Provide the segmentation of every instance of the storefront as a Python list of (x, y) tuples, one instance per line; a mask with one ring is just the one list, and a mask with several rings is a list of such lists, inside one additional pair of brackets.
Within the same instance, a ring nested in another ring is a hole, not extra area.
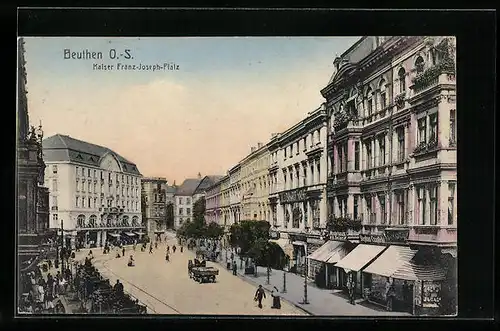
[(155, 241), (160, 242), (162, 241), (161, 236), (166, 232), (163, 230), (156, 230), (154, 231), (155, 237)]
[(120, 241), (120, 234), (118, 233), (109, 233), (107, 234), (108, 238), (108, 242), (116, 246), (119, 245)]
[(272, 242), (280, 246), (285, 256), (286, 261), (285, 262), (285, 268), (286, 270), (290, 270), (290, 263), (293, 259), (294, 250), (293, 246), (290, 242), (286, 233), (281, 233), (277, 231), (270, 231), (269, 238), (270, 236), (269, 242)]
[[(380, 256), (387, 247), (387, 246), (372, 245), (364, 244), (359, 244), (348, 254), (335, 265), (337, 269), (342, 268), (347, 275), (353, 274), (353, 279), (356, 285), (355, 288), (355, 295), (361, 296), (364, 285), (364, 281), (362, 275), (362, 271), (373, 261), (379, 256)], [(343, 281), (347, 280), (345, 278)]]
[(290, 268), (290, 272), (298, 274), (302, 274), (305, 272), (307, 252), (307, 237), (303, 235), (289, 234), (289, 239), (293, 248), (293, 253)]
[(394, 284), (395, 294), (392, 305), (394, 311), (404, 311), (412, 313), (416, 315), (427, 314), (435, 314), (439, 313), (441, 297), (441, 283), (445, 278), (446, 274), (444, 269), (435, 261), (429, 260), (425, 253), (421, 251), (412, 249), (407, 246), (401, 246), (391, 245), (374, 261), (362, 272), (365, 278), (364, 287), (364, 293), (367, 299), (375, 303), (387, 305), (387, 292), (388, 284)]
[(330, 288), (343, 287), (345, 272), (341, 269), (336, 268), (335, 264), (349, 253), (356, 246), (348, 242), (334, 241), (327, 241), (327, 242), (308, 256), (308, 258), (310, 265), (310, 270), (313, 271), (312, 276), (317, 286), (323, 288)]
[(130, 245), (134, 243), (136, 239), (137, 235), (135, 233), (131, 232), (122, 232), (121, 236), (120, 240), (121, 238), (122, 243), (126, 245)]

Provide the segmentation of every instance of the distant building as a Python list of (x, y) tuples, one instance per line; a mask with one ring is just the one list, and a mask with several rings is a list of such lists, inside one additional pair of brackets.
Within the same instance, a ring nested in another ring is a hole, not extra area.
[(193, 217), (193, 207), (195, 202), (199, 199), (205, 196), (206, 189), (212, 185), (223, 176), (206, 176), (202, 178), (200, 172), (197, 178), (190, 178), (185, 180), (180, 186), (176, 188), (174, 200), (175, 201), (174, 208), (174, 227), (177, 228), (187, 221), (192, 221)]
[(142, 211), (143, 217), (143, 222), (145, 226), (147, 234), (151, 238), (165, 232), (167, 219), (166, 206), (170, 199), (167, 199), (169, 186), (166, 178), (160, 177), (144, 177), (141, 183), (142, 188), (141, 192), (144, 203), (145, 210)]
[(108, 148), (72, 138), (66, 135), (57, 134), (43, 140), (43, 147), (44, 159), (47, 166), (45, 173), (45, 181), (50, 190), (50, 228), (60, 228), (62, 219), (65, 231), (67, 247), (91, 247), (104, 245), (106, 241), (113, 241), (125, 240), (142, 235), (141, 204), (141, 180), (142, 176), (136, 165)]

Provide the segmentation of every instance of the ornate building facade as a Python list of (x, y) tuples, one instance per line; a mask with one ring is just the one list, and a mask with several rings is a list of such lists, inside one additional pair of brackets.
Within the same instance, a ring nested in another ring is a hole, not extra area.
[(168, 199), (167, 200), (168, 192), (168, 183), (165, 177), (144, 177), (141, 182), (141, 192), (144, 203), (145, 210), (142, 211), (143, 217), (143, 222), (145, 225), (146, 232), (150, 238), (154, 238), (162, 233), (166, 230), (166, 211)]
[(325, 106), (321, 107), (309, 113), (306, 118), (284, 132), (274, 136), (268, 144), (270, 156), (269, 175), (270, 180), (269, 191), (269, 201), (271, 212), (272, 237), (283, 249), (290, 259), (290, 270), (300, 273), (304, 272), (307, 255), (312, 253), (324, 243), (322, 236), (326, 224), (327, 204), (326, 188), (327, 176), (327, 114)]
[[(398, 285), (404, 281), (412, 282), (415, 313), (434, 313), (445, 306), (441, 301), (453, 301), (456, 294), (456, 212), (457, 208), (456, 135), (455, 39), (446, 37), (364, 37), (334, 62), (336, 68), (331, 80), (321, 92), (325, 99), (330, 118), (330, 133), (328, 139), (328, 153), (331, 165), (328, 176), (329, 219), (333, 221), (340, 219), (358, 220), (362, 225), (358, 240), (362, 245), (388, 247), (387, 253), (366, 257), (365, 270), (358, 268), (358, 289), (363, 292), (368, 291), (375, 300), (380, 299), (380, 288), (390, 273), (384, 271), (380, 262), (369, 262), (378, 256), (380, 261), (392, 251), (405, 252), (414, 258), (408, 261), (417, 274), (390, 275)], [(353, 270), (345, 266), (342, 260), (337, 264), (345, 270)], [(426, 266), (427, 273), (418, 273), (422, 265)], [(394, 269), (400, 261), (393, 259)]]
[(40, 126), (37, 130), (33, 127), (29, 131), (29, 122), (26, 85), (27, 76), (25, 67), (24, 50), (24, 41), (20, 38), (18, 50), (18, 94), (17, 117), (17, 146), (16, 171), (17, 177), (16, 190), (17, 202), (16, 206), (17, 252), (18, 256), (17, 265), (17, 272), (21, 280), (18, 284), (18, 294), (25, 292), (23, 278), (27, 273), (37, 266), (40, 261), (53, 248), (47, 244), (49, 223), (48, 189), (43, 186), (45, 164), (43, 160), (42, 144), (43, 133)]
[(47, 165), (45, 172), (45, 181), (50, 190), (50, 228), (57, 228), (63, 227), (65, 231), (65, 247), (89, 247), (102, 246), (108, 241), (128, 240), (142, 235), (143, 226), (141, 216), (141, 175), (136, 165), (108, 148), (96, 145), (64, 135), (57, 134), (43, 140), (44, 161)]

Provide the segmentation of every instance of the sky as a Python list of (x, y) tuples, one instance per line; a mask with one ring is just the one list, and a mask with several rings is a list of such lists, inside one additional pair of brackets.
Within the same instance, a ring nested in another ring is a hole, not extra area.
[[(167, 177), (168, 182), (180, 184), (184, 179), (204, 175), (223, 175), (250, 152), (250, 148), (259, 142), (268, 143), (272, 133), (282, 132), (304, 118), (311, 111), (319, 107), (324, 100), (319, 91), (327, 85), (333, 71), (333, 61), (361, 37), (299, 37), (245, 38), (239, 37), (221, 38), (39, 38), (25, 38), (29, 119), (32, 125), (38, 125), (41, 121), (45, 138), (59, 133), (109, 148), (137, 165), (142, 175)], [(101, 52), (103, 59), (65, 59), (65, 50), (72, 52)], [(162, 70), (117, 70), (125, 65), (142, 65), (150, 66), (158, 64)], [(93, 65), (113, 65), (112, 70), (95, 70)], [(177, 68), (179, 70), (163, 70), (165, 62)], [(110, 55), (116, 54), (119, 59), (110, 59)]]

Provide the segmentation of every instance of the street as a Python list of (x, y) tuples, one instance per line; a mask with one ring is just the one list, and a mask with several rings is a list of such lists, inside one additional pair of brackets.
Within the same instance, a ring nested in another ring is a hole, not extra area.
[[(281, 299), (282, 308), (279, 310), (271, 308), (272, 300), (270, 293), (266, 293), (266, 297), (263, 301), (263, 308), (259, 309), (254, 299), (256, 287), (235, 276), (229, 271), (215, 263), (207, 262), (207, 266), (213, 266), (219, 269), (219, 273), (216, 283), (206, 283), (200, 284), (189, 278), (187, 270), (188, 260), (195, 257), (193, 253), (184, 248), (184, 252), (180, 253), (179, 249), (174, 253), (170, 252), (170, 262), (165, 262), (166, 243), (172, 247), (176, 243), (176, 239), (169, 238), (167, 243), (162, 242), (158, 245), (158, 249), (149, 254), (149, 248), (142, 253), (139, 247), (134, 251), (128, 247), (125, 257), (115, 258), (116, 252), (112, 251), (104, 256), (101, 249), (93, 249), (94, 263), (104, 277), (109, 278), (112, 285), (118, 279), (123, 283), (125, 291), (140, 300), (143, 304), (148, 305), (148, 314), (199, 314), (222, 315), (307, 315), (306, 313)], [(132, 254), (135, 258), (135, 267), (127, 267), (128, 258)], [(79, 255), (83, 258), (89, 250), (82, 250)]]

